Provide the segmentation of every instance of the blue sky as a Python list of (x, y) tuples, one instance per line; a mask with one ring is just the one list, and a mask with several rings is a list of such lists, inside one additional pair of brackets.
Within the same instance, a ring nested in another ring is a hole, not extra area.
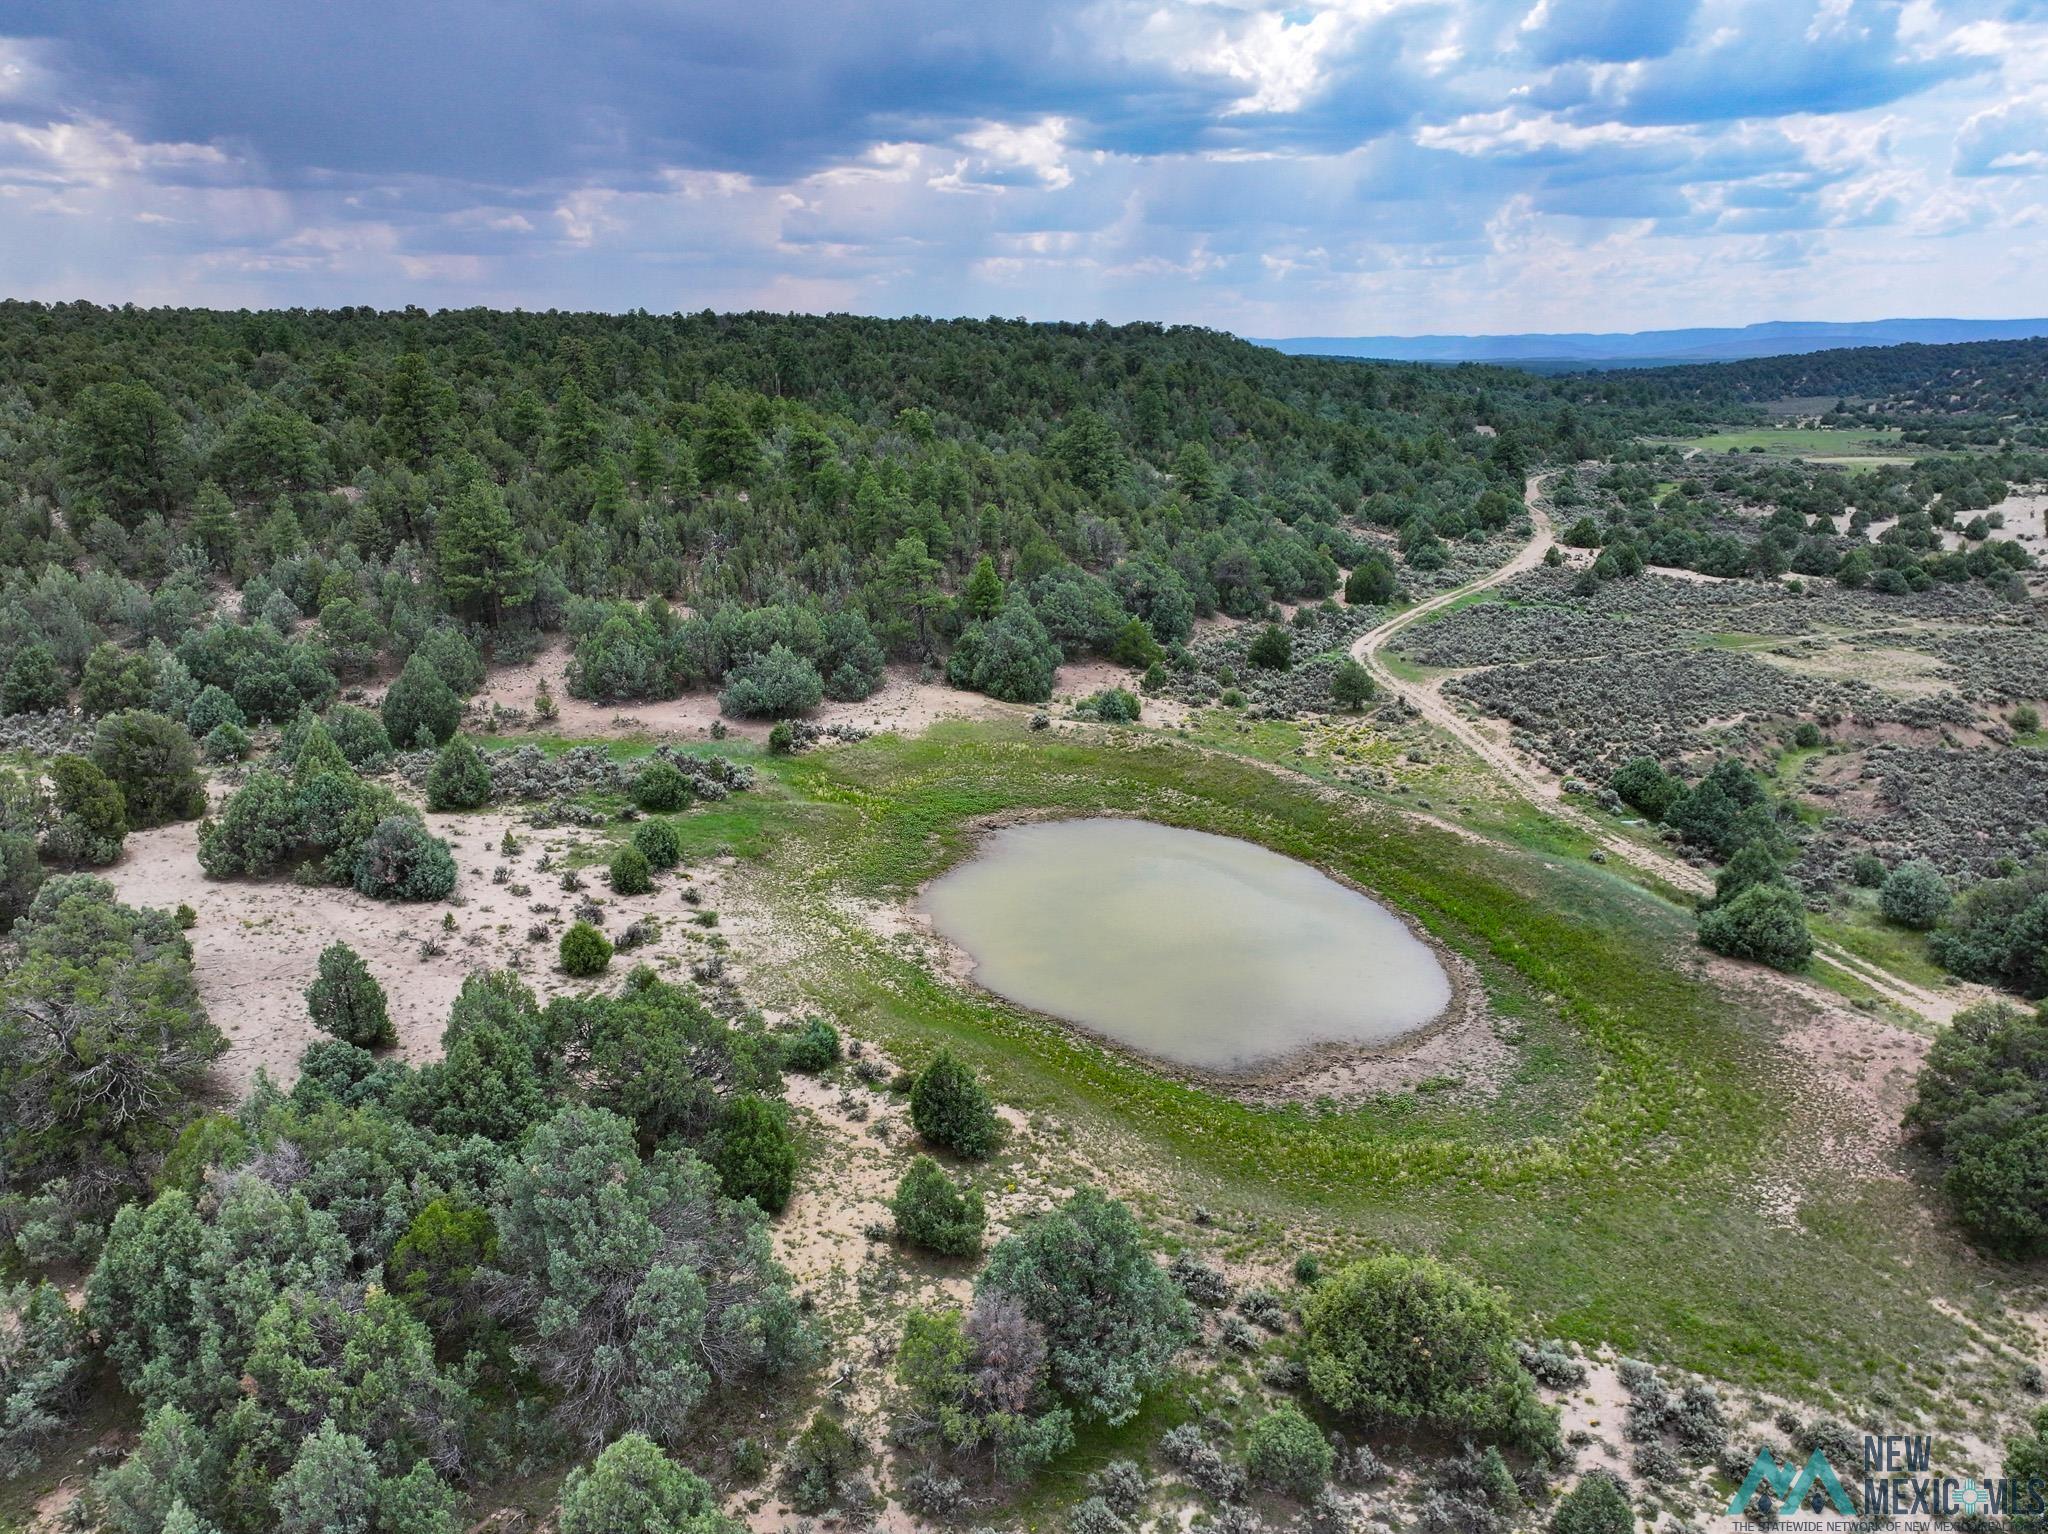
[(1199, 322), (1257, 335), (1606, 329), (1924, 314), (1999, 316), (2048, 313), (2048, 0), (1345, 0), (1274, 7), (1234, 0), (866, 0), (707, 5), (658, 0), (12, 0), (0, 10), (0, 289), (6, 296), (242, 306), (361, 303), (675, 310), (753, 308)]

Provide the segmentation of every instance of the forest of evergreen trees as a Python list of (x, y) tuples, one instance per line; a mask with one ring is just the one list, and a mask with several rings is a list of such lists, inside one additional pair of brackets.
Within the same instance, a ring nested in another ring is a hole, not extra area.
[[(308, 654), (270, 656), (245, 715), (288, 714), (330, 690), (309, 671), (316, 659), (340, 681), (403, 662), (430, 632), (454, 623), (500, 657), (530, 651), (541, 632), (568, 628), (580, 642), (572, 685), (602, 699), (671, 694), (789, 650), (738, 695), (765, 710), (818, 689), (856, 698), (875, 685), (883, 656), (938, 659), (981, 622), (955, 679), (1024, 697), (1055, 655), (1109, 649), (1135, 616), (1171, 645), (1198, 613), (1261, 614), (1272, 600), (1324, 599), (1361, 554), (1357, 518), (1397, 532), (1411, 561), (1440, 560), (1442, 543), (1506, 524), (1533, 462), (1602, 455), (1618, 434), (1692, 419), (1603, 403), (1587, 386), (1494, 369), (1382, 366), (1289, 357), (1198, 328), (773, 316), (343, 311), (241, 313), (0, 304), (1, 671), (40, 646), (72, 682), (99, 641), (160, 646), (194, 669), (238, 645), (208, 631), (233, 587), (244, 623), (264, 619)], [(207, 679), (234, 691), (240, 672), (215, 665)]]

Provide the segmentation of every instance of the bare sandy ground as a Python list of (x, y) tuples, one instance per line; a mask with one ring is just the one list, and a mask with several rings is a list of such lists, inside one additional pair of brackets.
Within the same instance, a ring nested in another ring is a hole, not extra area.
[[(488, 728), (495, 710), (525, 715), (524, 727), (577, 738), (636, 736), (688, 740), (707, 740), (720, 717), (716, 693), (696, 691), (674, 699), (607, 705), (569, 697), (565, 683), (571, 647), (556, 643), (525, 664), (494, 668), (470, 708), (474, 728)], [(821, 726), (846, 725), (874, 733), (919, 734), (941, 719), (1027, 718), (1036, 707), (1006, 703), (954, 687), (909, 665), (888, 667), (883, 687), (869, 699), (848, 703), (825, 700), (807, 719)], [(1089, 660), (1064, 664), (1056, 675), (1053, 711), (1111, 686), (1136, 690), (1135, 673), (1107, 661)], [(1186, 712), (1179, 704), (1147, 699), (1145, 705), (1146, 722), (1177, 723)], [(725, 719), (730, 735), (764, 741), (771, 727), (768, 721)], [(534, 702), (544, 680), (559, 710), (553, 723), (540, 720)]]
[[(355, 947), (386, 992), (402, 1058), (417, 1062), (437, 1058), (448, 1010), (468, 974), (487, 968), (515, 967), (541, 996), (590, 988), (556, 969), (556, 941), (584, 895), (601, 902), (611, 938), (643, 915), (659, 918), (659, 939), (615, 960), (609, 983), (640, 962), (682, 979), (691, 960), (706, 952), (707, 930), (692, 925), (680, 891), (693, 884), (703, 891), (702, 909), (714, 910), (725, 867), (716, 865), (664, 876), (647, 896), (622, 897), (605, 888), (602, 868), (584, 871), (586, 891), (573, 895), (560, 889), (558, 874), (534, 867), (545, 851), (559, 864), (573, 843), (594, 834), (570, 829), (532, 831), (509, 811), (427, 816), (430, 826), (450, 843), (460, 874), (452, 902), (418, 905), (373, 901), (344, 888), (299, 886), (287, 881), (209, 880), (196, 860), (197, 826), (193, 822), (134, 834), (120, 862), (105, 872), (125, 902), (171, 909), (187, 903), (199, 914), (190, 936), (200, 994), (231, 1047), (215, 1069), (222, 1090), (239, 1096), (262, 1070), (288, 1084), (304, 1047), (320, 1037), (307, 1016), (303, 993), (314, 977), (320, 952), (335, 941)], [(515, 826), (524, 845), (517, 855), (501, 854), (498, 840)], [(528, 927), (545, 921), (551, 934), (545, 943), (528, 943)], [(508, 869), (505, 885), (491, 882), (498, 866)], [(513, 883), (531, 887), (526, 898), (511, 894)], [(429, 941), (443, 951), (422, 952)]]
[[(2042, 544), (2048, 541), (2048, 490), (2032, 490), (2012, 495), (1981, 513), (1959, 514), (1959, 520), (1967, 522), (1978, 515), (2001, 514), (2004, 525), (1989, 530), (1988, 540), (2017, 541), (2037, 556), (2043, 552)], [(1950, 549), (1966, 546), (1966, 541), (1960, 532), (1949, 531), (1943, 534), (1944, 545)]]

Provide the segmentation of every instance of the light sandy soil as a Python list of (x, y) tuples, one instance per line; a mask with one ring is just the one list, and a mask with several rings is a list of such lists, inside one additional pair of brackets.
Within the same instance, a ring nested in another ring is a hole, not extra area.
[[(1990, 530), (1988, 540), (2018, 542), (2037, 555), (2041, 554), (2043, 542), (2048, 542), (2048, 491), (2032, 490), (2011, 495), (1980, 513), (1959, 514), (1959, 520), (1967, 522), (1978, 515), (2002, 514), (2004, 525)], [(1943, 534), (1944, 546), (1950, 549), (1966, 546), (1966, 541), (1960, 532), (1950, 531)]]
[[(703, 893), (702, 909), (713, 910), (726, 868), (716, 865), (662, 877), (650, 894), (623, 898), (605, 887), (602, 867), (582, 871), (587, 889), (576, 895), (561, 890), (556, 873), (535, 870), (543, 852), (560, 864), (572, 844), (595, 841), (594, 833), (570, 828), (534, 832), (509, 811), (427, 816), (431, 829), (448, 840), (460, 873), (452, 903), (419, 905), (372, 901), (346, 888), (297, 886), (287, 881), (209, 880), (198, 865), (196, 823), (132, 834), (121, 862), (105, 872), (125, 902), (171, 909), (188, 903), (200, 918), (190, 933), (200, 995), (231, 1046), (214, 1073), (223, 1090), (239, 1096), (261, 1070), (288, 1084), (304, 1047), (320, 1037), (308, 1019), (303, 997), (323, 948), (341, 941), (356, 949), (385, 990), (402, 1057), (415, 1062), (436, 1058), (449, 1008), (468, 974), (486, 968), (515, 967), (541, 997), (589, 987), (555, 968), (556, 943), (577, 901), (587, 896), (601, 903), (611, 938), (642, 915), (659, 918), (658, 939), (615, 960), (611, 984), (632, 964), (645, 963), (674, 978), (686, 978), (688, 962), (706, 952), (707, 931), (692, 925), (680, 891), (694, 883)], [(524, 846), (515, 856), (501, 854), (498, 842), (507, 828), (516, 828)], [(528, 943), (528, 927), (546, 921), (549, 941)], [(506, 885), (491, 882), (499, 865), (509, 870)], [(509, 885), (528, 884), (530, 896), (514, 897)], [(445, 950), (428, 956), (420, 950), (430, 940)], [(456, 931), (443, 931), (443, 916), (453, 916)]]
[[(524, 716), (524, 727), (576, 738), (640, 737), (691, 740), (710, 739), (713, 723), (721, 718), (715, 692), (689, 693), (675, 699), (604, 705), (568, 696), (565, 675), (572, 650), (565, 644), (554, 644), (526, 663), (493, 669), (469, 708), (475, 728), (488, 728), (495, 711)], [(882, 688), (866, 701), (843, 703), (827, 699), (806, 718), (821, 726), (846, 725), (873, 733), (919, 734), (941, 719), (1029, 718), (1036, 707), (1006, 703), (954, 687), (937, 678), (926, 680), (915, 666), (891, 665)], [(1095, 659), (1064, 664), (1056, 675), (1054, 706), (1074, 702), (1110, 686), (1136, 690), (1136, 677), (1129, 669)], [(1145, 704), (1146, 723), (1177, 724), (1185, 712), (1179, 705), (1148, 699)], [(771, 730), (769, 721), (724, 719), (726, 730), (734, 736), (763, 741)], [(545, 680), (559, 711), (553, 722), (541, 721), (534, 712), (536, 694)], [(382, 688), (368, 689), (373, 698)]]

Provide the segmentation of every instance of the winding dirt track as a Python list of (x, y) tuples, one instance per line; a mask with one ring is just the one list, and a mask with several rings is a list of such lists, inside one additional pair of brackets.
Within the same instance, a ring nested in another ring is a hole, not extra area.
[[(1408, 627), (1475, 593), (1489, 589), (1539, 565), (1553, 541), (1553, 526), (1542, 496), (1543, 475), (1533, 475), (1525, 484), (1525, 502), (1531, 527), (1530, 539), (1505, 563), (1483, 576), (1438, 594), (1391, 617), (1356, 639), (1349, 653), (1370, 671), (1378, 685), (1401, 698), (1432, 724), (1457, 740), (1532, 804), (1590, 836), (1605, 853), (1688, 895), (1711, 894), (1714, 881), (1703, 871), (1620, 833), (1567, 800), (1556, 783), (1538, 773), (1510, 747), (1496, 740), (1444, 698), (1437, 685), (1404, 681), (1393, 674), (1380, 655), (1387, 644)], [(1947, 996), (1910, 983), (1830, 943), (1816, 941), (1816, 958), (1849, 975), (1896, 1006), (1935, 1022), (1945, 1023), (1974, 996)], [(1832, 993), (1821, 992), (1830, 1004), (1839, 1001)]]

